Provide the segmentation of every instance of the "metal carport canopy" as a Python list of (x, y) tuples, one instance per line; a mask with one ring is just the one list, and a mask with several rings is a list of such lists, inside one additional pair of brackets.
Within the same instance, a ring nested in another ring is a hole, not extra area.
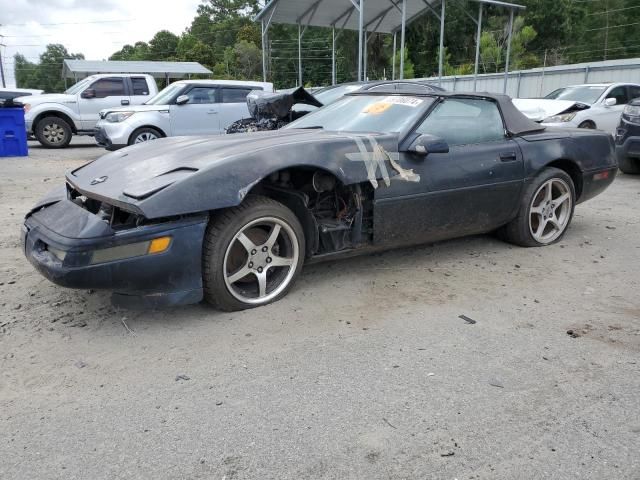
[[(269, 26), (273, 23), (298, 25), (299, 62), (301, 67), (301, 39), (307, 26), (312, 26), (332, 28), (333, 34), (332, 57), (332, 82), (335, 83), (335, 28), (359, 31), (359, 49), (358, 80), (364, 80), (363, 56), (366, 70), (366, 45), (368, 41), (368, 33), (385, 33), (394, 35), (394, 55), (397, 33), (401, 33), (400, 77), (403, 78), (404, 50), (404, 39), (406, 25), (426, 13), (433, 13), (441, 22), (440, 43), (440, 58), (439, 75), (442, 76), (442, 59), (444, 38), (445, 0), (270, 0), (254, 19), (262, 23), (263, 47), (263, 72), (266, 82), (266, 68), (265, 41)], [(482, 10), (484, 5), (492, 5), (505, 8), (511, 11), (509, 26), (509, 48), (511, 37), (514, 11), (526, 8), (521, 5), (495, 0), (470, 0), (480, 6), (477, 20), (467, 12), (478, 27), (478, 45), (482, 19)], [(302, 72), (300, 67), (299, 75), (301, 84)]]
[(76, 78), (80, 76), (87, 76), (92, 74), (107, 73), (115, 73), (148, 74), (158, 78), (162, 78), (168, 76), (172, 78), (181, 78), (193, 74), (202, 74), (209, 75), (213, 73), (198, 62), (145, 61), (97, 61), (85, 60), (65, 59), (63, 63), (63, 69), (62, 74), (64, 78)]

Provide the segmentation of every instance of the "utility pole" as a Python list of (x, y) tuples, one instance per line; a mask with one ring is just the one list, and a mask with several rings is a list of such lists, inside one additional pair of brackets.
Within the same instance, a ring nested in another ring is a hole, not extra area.
[(606, 27), (605, 31), (604, 50), (604, 60), (607, 60), (608, 41), (609, 33), (609, 4), (608, 0), (605, 3)]
[[(3, 35), (0, 35), (0, 74), (3, 89), (4, 88), (6, 88), (6, 84), (5, 79), (3, 64), (2, 55), (2, 48), (5, 46), (1, 41), (4, 37)], [(2, 26), (1, 23), (0, 26)]]

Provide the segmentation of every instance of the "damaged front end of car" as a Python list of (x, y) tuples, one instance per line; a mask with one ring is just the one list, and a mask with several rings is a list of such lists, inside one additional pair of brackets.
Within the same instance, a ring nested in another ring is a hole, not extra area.
[(247, 95), (247, 105), (251, 118), (242, 119), (233, 123), (225, 130), (227, 134), (274, 130), (279, 129), (309, 112), (302, 110), (293, 110), (293, 105), (308, 105), (319, 108), (323, 104), (301, 86), (291, 92), (270, 93), (259, 90), (254, 90)]
[(27, 214), (22, 230), (22, 240), (25, 256), (40, 273), (52, 282), (65, 287), (83, 289), (107, 289), (113, 292), (112, 300), (115, 305), (127, 307), (159, 307), (199, 302), (202, 298), (201, 259), (202, 238), (208, 221), (208, 215), (193, 215), (150, 221), (132, 209), (127, 210), (96, 198), (88, 197), (68, 183), (64, 188), (56, 190), (43, 199)]

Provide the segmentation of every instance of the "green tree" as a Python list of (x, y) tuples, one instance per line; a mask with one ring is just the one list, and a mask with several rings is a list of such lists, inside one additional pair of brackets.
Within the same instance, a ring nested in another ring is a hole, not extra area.
[(262, 52), (256, 45), (245, 40), (241, 40), (234, 46), (233, 50), (235, 58), (235, 73), (237, 78), (250, 79), (259, 79), (262, 71)]
[(176, 56), (179, 37), (171, 32), (166, 30), (161, 30), (155, 34), (149, 43), (148, 54), (150, 59), (158, 61), (161, 60), (173, 60)]
[(33, 63), (26, 61), (25, 57), (19, 54), (15, 54), (15, 73), (16, 82), (18, 87), (27, 88), (41, 89), (48, 93), (62, 92), (65, 88), (65, 82), (61, 75), (64, 59), (84, 59), (84, 55), (80, 54), (70, 54), (62, 44), (48, 44), (45, 50), (39, 57), (39, 63)]

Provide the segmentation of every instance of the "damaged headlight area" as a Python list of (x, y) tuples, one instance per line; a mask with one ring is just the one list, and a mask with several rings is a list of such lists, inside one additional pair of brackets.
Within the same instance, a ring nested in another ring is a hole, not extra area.
[(132, 228), (140, 226), (144, 223), (145, 219), (143, 216), (137, 214), (95, 199), (89, 198), (83, 195), (68, 185), (68, 198), (77, 205), (95, 215), (102, 221), (106, 223), (115, 230), (127, 228)]
[(107, 114), (104, 118), (107, 122), (112, 123), (118, 123), (122, 122), (127, 119), (135, 113), (135, 112), (131, 111), (128, 111), (124, 112), (112, 112)]
[(544, 122), (542, 123), (564, 123), (569, 122), (574, 119), (576, 115), (579, 112), (571, 112), (569, 113), (565, 113), (548, 117), (542, 121)]

